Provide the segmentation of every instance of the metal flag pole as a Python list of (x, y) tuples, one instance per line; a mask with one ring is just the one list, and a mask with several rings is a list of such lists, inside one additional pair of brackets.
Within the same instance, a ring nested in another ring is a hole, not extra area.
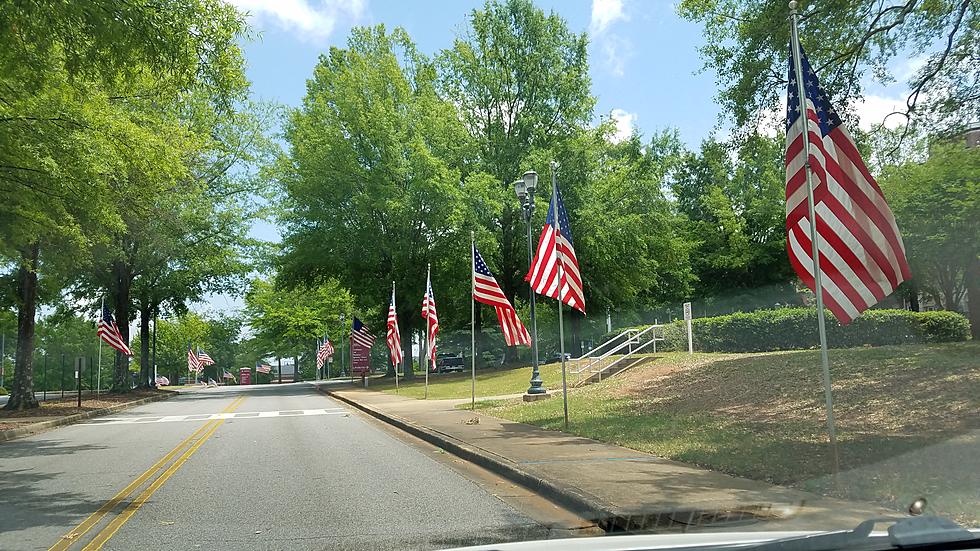
[(341, 335), (338, 344), (341, 350), (341, 354), (342, 358), (338, 375), (338, 378), (342, 376), (343, 371), (346, 367), (345, 362), (345, 352), (343, 346), (345, 335), (345, 329), (344, 322), (345, 316), (342, 312), (339, 316)]
[[(99, 340), (99, 347), (97, 369), (98, 369), (97, 380), (97, 390), (96, 395), (98, 396), (101, 391), (101, 370), (102, 348), (103, 341), (100, 335)], [(104, 297), (103, 295), (99, 313), (99, 316), (103, 316), (104, 306)]]
[[(396, 329), (397, 327), (397, 310), (395, 306), (395, 283), (396, 282), (392, 281), (392, 289), (391, 310), (395, 317)], [(396, 395), (399, 390), (399, 381), (398, 370), (399, 364), (396, 360), (394, 363), (394, 370), (396, 386)], [(397, 357), (392, 350), (390, 351), (393, 358)]]
[[(564, 280), (563, 259), (561, 251), (556, 242), (555, 248), (558, 255), (559, 283), (559, 297), (558, 301), (560, 352), (560, 357), (562, 373), (563, 406), (564, 416), (564, 429), (568, 431), (569, 419), (568, 410), (567, 387), (565, 352), (565, 347), (563, 324), (562, 294), (564, 290), (564, 286), (560, 283)], [(557, 187), (556, 172), (559, 164), (553, 160), (550, 163), (553, 188), (552, 193), (557, 195)]]
[(471, 276), (471, 294), (470, 298), (471, 306), (471, 410), (475, 410), (475, 360), (476, 356), (475, 339), (475, 232), (471, 230), (471, 263), (470, 268)]
[[(425, 354), (423, 363), (425, 374), (425, 384), (424, 399), (427, 399), (428, 395), (429, 363), (429, 358), (431, 354), (430, 350), (431, 344), (429, 341), (429, 321), (426, 317), (426, 324), (423, 330), (425, 347), (424, 348)], [(431, 262), (427, 266), (427, 277), (426, 298), (431, 307), (432, 298), (428, 295), (431, 288)]]
[(809, 124), (807, 116), (806, 99), (801, 51), (798, 34), (798, 19), (797, 2), (793, 0), (789, 4), (791, 24), (791, 38), (792, 56), (795, 70), (800, 113), (803, 128), (802, 133), (805, 151), (805, 174), (812, 255), (821, 361), (824, 385), (828, 431), (833, 457), (833, 474), (835, 482), (839, 471), (839, 456), (836, 435), (825, 323), (824, 308), (822, 294), (822, 279), (819, 258), (819, 235), (816, 224), (815, 206), (810, 158)]

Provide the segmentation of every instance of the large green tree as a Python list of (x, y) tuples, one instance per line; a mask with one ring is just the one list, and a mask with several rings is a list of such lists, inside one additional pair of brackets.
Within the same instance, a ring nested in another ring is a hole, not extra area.
[(885, 167), (879, 182), (893, 210), (901, 230), (916, 288), (945, 309), (959, 310), (965, 296), (967, 300), (974, 339), (980, 337), (980, 148), (967, 148), (961, 140), (933, 140), (924, 161), (911, 161), (898, 166)]
[[(398, 314), (406, 358), (412, 358), (410, 334), (421, 324), (419, 314), (427, 264), (431, 259), (452, 258), (465, 263), (467, 235), (462, 207), (465, 187), (459, 170), (448, 164), (464, 135), (453, 105), (437, 97), (433, 62), (418, 53), (406, 33), (399, 28), (390, 33), (382, 26), (353, 29), (346, 49), (332, 48), (329, 54), (321, 57), (308, 84), (302, 107), (291, 114), (285, 135), (291, 149), (282, 174), (286, 202), (283, 271), (285, 282), (316, 283), (335, 277), (355, 294), (364, 311), (389, 303), (392, 282), (396, 282)], [(384, 332), (384, 318), (365, 320), (378, 333)]]

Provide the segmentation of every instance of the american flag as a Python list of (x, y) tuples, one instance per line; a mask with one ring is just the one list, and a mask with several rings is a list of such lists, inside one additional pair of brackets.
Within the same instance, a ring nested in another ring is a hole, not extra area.
[(387, 341), (390, 352), (391, 360), (394, 365), (401, 363), (403, 359), (395, 305), (395, 295), (393, 287), (391, 300), (388, 313), (387, 328)]
[(353, 344), (358, 344), (366, 348), (371, 348), (375, 342), (375, 337), (359, 319), (355, 317), (353, 320), (352, 325), (351, 340)]
[(202, 368), (199, 357), (189, 345), (188, 350), (187, 356), (188, 360), (188, 367), (189, 371), (201, 372)]
[(121, 334), (117, 325), (109, 309), (103, 305), (101, 318), (97, 321), (97, 335), (110, 346), (116, 350), (129, 356), (133, 355), (125, 340)]
[(581, 276), (577, 259), (573, 246), (569, 220), (557, 185), (555, 183), (545, 225), (540, 236), (538, 247), (529, 272), (525, 277), (536, 293), (557, 299), (573, 308), (585, 313)]
[(496, 311), (507, 346), (525, 345), (530, 346), (531, 341), (529, 333), (518, 317), (516, 311), (502, 291), (478, 250), (474, 247), (473, 253), (474, 261), (473, 271), (474, 285), (473, 298), (479, 302), (493, 306)]
[(429, 356), (434, 369), (436, 362), (436, 336), (439, 329), (439, 325), (434, 297), (431, 284), (431, 278), (427, 277), (427, 288), (423, 298), (422, 309), (422, 318), (427, 320), (427, 340)]
[(256, 369), (255, 367), (257, 373), (262, 373), (267, 374), (271, 373), (272, 369), (270, 365), (265, 364), (261, 364), (257, 362), (256, 365)]
[(226, 379), (232, 379), (237, 381), (237, 378), (231, 373), (227, 371), (223, 371), (223, 378)]
[[(893, 215), (878, 185), (866, 167), (852, 139), (819, 83), (805, 55), (801, 55), (810, 147), (810, 163), (813, 176), (813, 193), (819, 241), (822, 299), (841, 324), (846, 324), (896, 289), (898, 285), (911, 277), (903, 242)], [(803, 119), (800, 115), (797, 77), (791, 52), (787, 103), (786, 168), (786, 210), (787, 248), (791, 265), (804, 283), (815, 292), (806, 181), (806, 151), (803, 135)]]
[(318, 369), (321, 369), (328, 358), (334, 354), (334, 349), (328, 338), (325, 338), (324, 340), (318, 348), (316, 359)]
[(214, 365), (215, 363), (214, 361), (207, 353), (199, 351), (198, 356), (199, 362), (201, 366)]

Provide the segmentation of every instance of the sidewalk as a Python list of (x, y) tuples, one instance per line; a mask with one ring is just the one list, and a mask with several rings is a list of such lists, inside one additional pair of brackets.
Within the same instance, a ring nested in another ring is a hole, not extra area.
[(454, 408), (470, 400), (416, 400), (357, 388), (322, 388), (327, 393), (385, 421), (522, 484), (586, 518), (595, 519), (605, 529), (643, 529), (714, 528), (728, 530), (822, 530), (851, 528), (870, 517), (896, 517), (900, 515), (874, 505), (832, 499), (785, 487), (739, 478), (584, 438)]

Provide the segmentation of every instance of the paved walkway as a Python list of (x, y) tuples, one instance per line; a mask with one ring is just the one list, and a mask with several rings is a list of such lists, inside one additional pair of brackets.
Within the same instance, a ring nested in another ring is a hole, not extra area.
[(469, 400), (416, 400), (362, 389), (330, 388), (329, 392), (337, 397), (428, 432), (452, 445), (462, 446), (533, 480), (541, 480), (550, 488), (590, 503), (598, 516), (615, 517), (620, 525), (627, 521), (631, 527), (679, 526), (696, 524), (701, 528), (716, 526), (720, 529), (737, 529), (796, 530), (852, 528), (860, 521), (873, 517), (896, 517), (896, 513), (873, 505), (832, 499), (793, 489), (727, 475), (589, 439), (458, 409), (454, 406)]

